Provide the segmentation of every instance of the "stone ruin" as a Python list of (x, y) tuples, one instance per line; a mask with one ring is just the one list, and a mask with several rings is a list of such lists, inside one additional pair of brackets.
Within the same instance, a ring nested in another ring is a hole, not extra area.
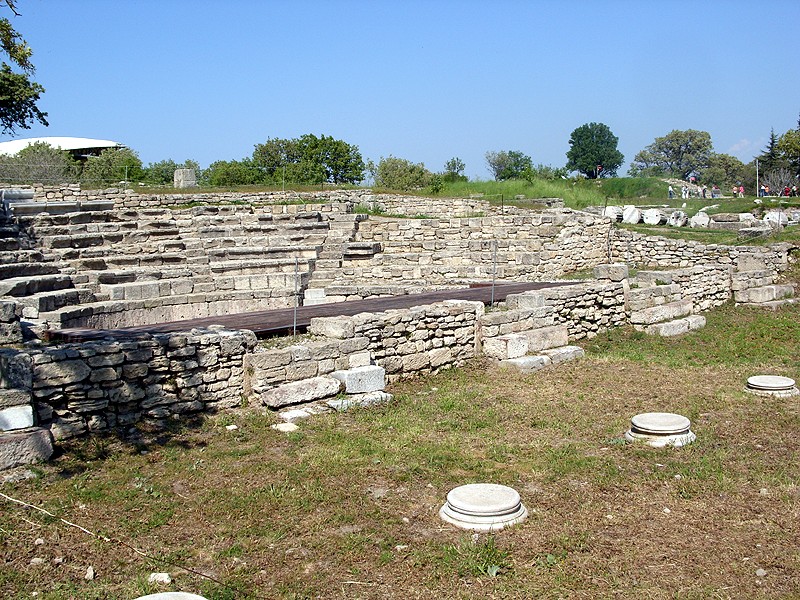
[[(368, 190), (338, 191), (308, 195), (267, 193), (181, 196), (183, 203), (202, 203), (189, 209), (165, 196), (144, 196), (116, 191), (93, 194), (73, 189), (12, 206), (0, 232), (0, 468), (48, 458), (54, 441), (113, 429), (134, 436), (141, 427), (158, 428), (199, 414), (241, 406), (243, 402), (277, 411), (278, 420), (290, 425), (319, 412), (348, 409), (388, 401), (385, 385), (401, 378), (430, 374), (484, 355), (504, 367), (530, 372), (583, 355), (578, 343), (608, 328), (629, 324), (653, 335), (677, 335), (704, 326), (702, 312), (730, 300), (773, 307), (791, 300), (792, 288), (776, 282), (788, 263), (789, 246), (731, 247), (652, 237), (614, 228), (608, 217), (560, 208), (537, 211), (492, 207), (480, 198), (451, 201), (372, 195)], [(458, 299), (391, 311), (312, 319), (307, 335), (266, 348), (252, 332), (218, 327), (79, 343), (47, 344), (40, 341), (55, 329), (75, 327), (108, 328), (268, 309), (466, 287), (473, 283), (555, 280), (577, 272), (594, 273), (569, 285), (509, 295), (501, 308)], [(371, 202), (373, 215), (358, 209)], [(640, 269), (632, 277), (629, 264)]]

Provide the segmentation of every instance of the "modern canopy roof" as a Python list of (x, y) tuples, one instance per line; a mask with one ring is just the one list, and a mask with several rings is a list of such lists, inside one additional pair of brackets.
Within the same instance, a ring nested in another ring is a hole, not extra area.
[(56, 149), (68, 151), (74, 154), (84, 154), (97, 153), (101, 150), (109, 148), (121, 148), (126, 147), (122, 144), (114, 141), (74, 137), (40, 137), (36, 138), (26, 138), (8, 141), (4, 142), (0, 142), (0, 155), (14, 155), (30, 145), (40, 142), (45, 143)]

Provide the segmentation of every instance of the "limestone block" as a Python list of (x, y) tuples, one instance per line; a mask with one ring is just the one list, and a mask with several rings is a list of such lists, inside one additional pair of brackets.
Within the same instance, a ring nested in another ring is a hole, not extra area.
[(550, 358), (553, 364), (557, 364), (583, 357), (586, 354), (582, 348), (575, 346), (565, 346), (563, 347), (550, 349), (542, 351), (542, 354)]
[(739, 290), (734, 293), (735, 302), (748, 303), (763, 303), (778, 300), (792, 296), (794, 292), (793, 286), (789, 285), (770, 285), (765, 286)]
[(346, 398), (330, 400), (325, 404), (336, 411), (344, 411), (358, 407), (363, 408), (376, 405), (388, 403), (393, 399), (393, 395), (383, 391), (374, 391), (369, 393), (348, 395)]
[(344, 317), (324, 317), (312, 318), (308, 330), (310, 334), (340, 339), (345, 339), (353, 337), (354, 333), (354, 327), (353, 318)]
[(596, 279), (616, 281), (620, 281), (627, 279), (629, 271), (627, 264), (622, 263), (614, 263), (608, 264), (597, 265), (593, 270), (593, 274)]
[(340, 380), (329, 377), (315, 377), (284, 384), (261, 393), (260, 399), (264, 405), (275, 408), (295, 404), (319, 400), (337, 395), (343, 387)]
[(766, 265), (765, 261), (762, 257), (749, 254), (742, 254), (736, 258), (736, 271), (762, 271), (766, 270)]
[(33, 407), (29, 404), (0, 409), (0, 430), (4, 431), (8, 431), (28, 428), (34, 425)]
[(5, 433), (0, 433), (0, 470), (8, 469), (13, 467), (48, 460), (53, 453), (52, 440), (50, 434), (46, 429), (38, 428)]
[(349, 367), (351, 368), (367, 366), (371, 364), (371, 352), (367, 351), (359, 352), (352, 354), (348, 357)]
[(531, 291), (518, 294), (512, 294), (507, 297), (506, 302), (508, 308), (513, 310), (515, 309), (526, 310), (543, 307), (547, 305), (546, 297), (544, 291)]
[(623, 213), (622, 222), (629, 224), (639, 224), (642, 220), (642, 211), (634, 206), (632, 205), (627, 205), (623, 207)]
[(518, 358), (528, 353), (528, 341), (525, 335), (511, 333), (492, 338), (483, 339), (483, 352), (486, 356), (500, 360), (505, 360), (513, 358)]
[(689, 219), (689, 226), (693, 228), (707, 228), (711, 220), (707, 213), (702, 211), (697, 213)]
[(23, 405), (31, 403), (31, 394), (25, 390), (15, 389), (8, 389), (0, 388), (0, 409)]
[(656, 323), (645, 327), (644, 330), (647, 334), (656, 335), (663, 337), (670, 337), (684, 334), (689, 331), (689, 322), (685, 319), (678, 319), (676, 320), (660, 323)]
[(500, 361), (499, 366), (502, 368), (510, 368), (515, 369), (524, 374), (532, 373), (545, 367), (553, 363), (548, 356), (538, 355), (540, 356), (525, 356), (517, 358)]
[(692, 304), (691, 300), (685, 299), (656, 306), (638, 311), (632, 312), (630, 320), (635, 325), (649, 325), (655, 323), (673, 320), (689, 315), (692, 311)]
[(68, 360), (64, 361), (40, 364), (34, 365), (34, 387), (56, 386), (79, 383), (89, 377), (93, 370), (83, 361), (79, 360)]
[(528, 352), (537, 352), (546, 349), (568, 345), (568, 329), (566, 325), (554, 325), (556, 326), (545, 327), (525, 332), (528, 343)]
[(698, 330), (704, 328), (706, 324), (706, 318), (701, 315), (690, 315), (684, 319), (688, 322), (690, 331)]
[(376, 365), (367, 365), (346, 370), (342, 370), (331, 372), (329, 376), (340, 381), (344, 384), (344, 389), (345, 393), (352, 394), (364, 393), (383, 390), (385, 386), (385, 376), (386, 372), (383, 367)]

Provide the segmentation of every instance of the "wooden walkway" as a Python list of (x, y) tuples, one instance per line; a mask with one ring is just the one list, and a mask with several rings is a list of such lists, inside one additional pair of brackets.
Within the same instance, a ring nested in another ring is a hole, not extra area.
[[(80, 342), (107, 338), (132, 339), (150, 334), (186, 331), (196, 328), (205, 328), (211, 325), (220, 325), (230, 329), (250, 329), (259, 337), (292, 333), (294, 326), (298, 332), (305, 332), (313, 317), (330, 316), (350, 316), (364, 312), (380, 312), (391, 309), (401, 309), (430, 304), (447, 300), (461, 300), (480, 301), (489, 305), (492, 300), (492, 286), (480, 284), (469, 288), (384, 297), (363, 300), (314, 305), (235, 314), (230, 314), (107, 330), (80, 328), (69, 328), (49, 331), (46, 336), (49, 341), (64, 342)], [(573, 284), (575, 282), (526, 282), (497, 284), (494, 288), (494, 302), (504, 301), (508, 295), (528, 291)]]

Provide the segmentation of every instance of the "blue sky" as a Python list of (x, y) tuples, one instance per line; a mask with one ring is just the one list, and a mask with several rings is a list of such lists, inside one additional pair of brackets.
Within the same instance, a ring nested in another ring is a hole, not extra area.
[(50, 126), (18, 131), (17, 137), (63, 135), (117, 140), (136, 150), (145, 164), (164, 159), (196, 159), (203, 167), (215, 160), (242, 159), (267, 138), (294, 138), (306, 133), (331, 135), (358, 146), (366, 160), (396, 155), (441, 171), (449, 158), (460, 156), (472, 178), (490, 179), (484, 157), (487, 151), (520, 150), (539, 163), (563, 167), (570, 133), (585, 122), (603, 122), (616, 134), (627, 164), (638, 151), (675, 128), (709, 131), (716, 151), (730, 153), (747, 162), (762, 150), (773, 127), (778, 135), (796, 126), (800, 109), (800, 68), (797, 37), (800, 4), (797, 0), (613, 1), (464, 1), (142, 0), (21, 0), (12, 22), (33, 48), (37, 81), (47, 88), (39, 108), (49, 113)]

